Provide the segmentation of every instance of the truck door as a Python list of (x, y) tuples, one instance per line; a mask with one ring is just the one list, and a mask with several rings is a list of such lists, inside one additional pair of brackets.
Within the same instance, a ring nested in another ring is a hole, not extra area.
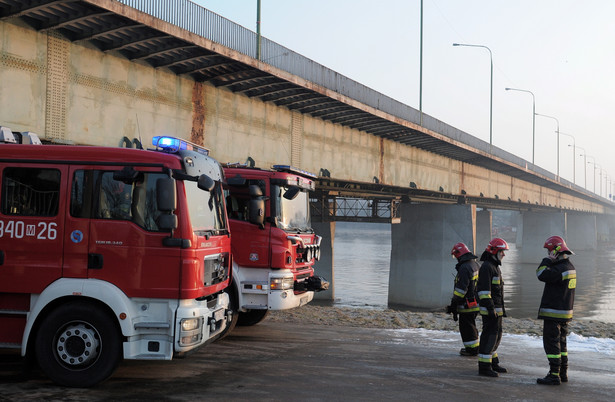
[(68, 167), (45, 164), (5, 162), (0, 164), (0, 326), (0, 344), (19, 344), (30, 306), (30, 295), (42, 292), (48, 285), (62, 276), (64, 224)]
[(74, 253), (72, 261), (79, 261), (87, 267), (87, 277), (106, 281), (112, 283), (123, 291), (128, 297), (147, 297), (176, 298), (179, 285), (179, 272), (181, 249), (162, 246), (163, 240), (169, 233), (158, 230), (157, 219), (159, 212), (155, 203), (155, 191), (157, 179), (164, 177), (159, 168), (141, 168), (138, 181), (132, 183), (114, 179), (113, 172), (121, 169), (116, 166), (88, 168), (84, 167), (75, 171), (76, 180), (83, 183), (81, 187), (91, 189), (84, 193), (83, 197), (90, 197), (81, 203), (90, 209), (75, 211), (75, 215), (89, 216), (89, 226), (74, 219), (71, 225), (71, 231), (79, 230), (87, 234), (83, 242), (77, 245), (71, 244), (72, 248), (87, 249), (87, 261), (83, 260), (84, 252)]

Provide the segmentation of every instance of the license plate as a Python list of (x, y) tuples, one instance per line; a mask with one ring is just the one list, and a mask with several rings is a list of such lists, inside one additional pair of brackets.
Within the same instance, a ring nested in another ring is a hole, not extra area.
[(224, 309), (220, 309), (214, 312), (214, 319), (215, 321), (219, 321), (223, 319), (225, 315), (225, 313)]

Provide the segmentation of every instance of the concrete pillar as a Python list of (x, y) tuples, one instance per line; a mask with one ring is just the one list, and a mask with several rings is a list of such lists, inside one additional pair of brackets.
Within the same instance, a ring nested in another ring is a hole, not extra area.
[(488, 210), (484, 210), (476, 212), (476, 246), (474, 252), (479, 257), (486, 247), (492, 237), (492, 212)]
[(565, 240), (567, 244), (573, 251), (578, 250), (596, 250), (598, 241), (597, 236), (597, 222), (596, 215), (579, 213), (567, 213), (567, 236)]
[(322, 237), (320, 250), (321, 252), (320, 258), (315, 265), (315, 274), (323, 277), (329, 281), (330, 285), (328, 290), (315, 293), (314, 299), (323, 300), (334, 300), (335, 295), (334, 288), (334, 254), (335, 222), (312, 222), (312, 227), (317, 235)]
[(523, 223), (523, 213), (520, 212), (517, 216), (517, 221), (516, 242), (516, 248), (520, 250), (523, 246), (523, 234), (524, 230)]
[(609, 243), (615, 240), (615, 237), (611, 237), (611, 232), (615, 232), (615, 223), (612, 215), (600, 215), (596, 223), (596, 229), (598, 233), (598, 243)]
[(566, 213), (556, 212), (540, 212), (522, 211), (523, 222), (522, 245), (519, 255), (521, 263), (539, 263), (543, 258), (547, 256), (546, 251), (543, 247), (545, 241), (549, 236), (558, 235), (566, 239)]
[(400, 208), (401, 216), (401, 223), (392, 225), (388, 302), (390, 306), (400, 306), (424, 308), (439, 308), (448, 304), (452, 295), (456, 261), (452, 258), (450, 253), (453, 245), (458, 242), (463, 242), (472, 250), (475, 244), (476, 222), (476, 207), (472, 205), (434, 205), (402, 204)]

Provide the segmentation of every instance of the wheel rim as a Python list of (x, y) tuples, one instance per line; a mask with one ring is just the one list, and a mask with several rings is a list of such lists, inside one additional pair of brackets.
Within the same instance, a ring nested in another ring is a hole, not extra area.
[(99, 355), (101, 343), (101, 337), (94, 327), (84, 322), (72, 322), (62, 328), (57, 334), (54, 341), (57, 358), (64, 365), (72, 369), (89, 366), (95, 362)]

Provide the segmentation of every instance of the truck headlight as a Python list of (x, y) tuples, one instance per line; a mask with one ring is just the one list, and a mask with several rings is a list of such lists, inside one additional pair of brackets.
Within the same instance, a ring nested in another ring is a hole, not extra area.
[(292, 289), (294, 285), (294, 280), (291, 276), (291, 278), (271, 278), (270, 283), (270, 289), (273, 290), (283, 290)]
[(198, 318), (189, 318), (187, 319), (182, 319), (181, 322), (181, 327), (182, 331), (191, 331), (200, 327), (200, 319)]

